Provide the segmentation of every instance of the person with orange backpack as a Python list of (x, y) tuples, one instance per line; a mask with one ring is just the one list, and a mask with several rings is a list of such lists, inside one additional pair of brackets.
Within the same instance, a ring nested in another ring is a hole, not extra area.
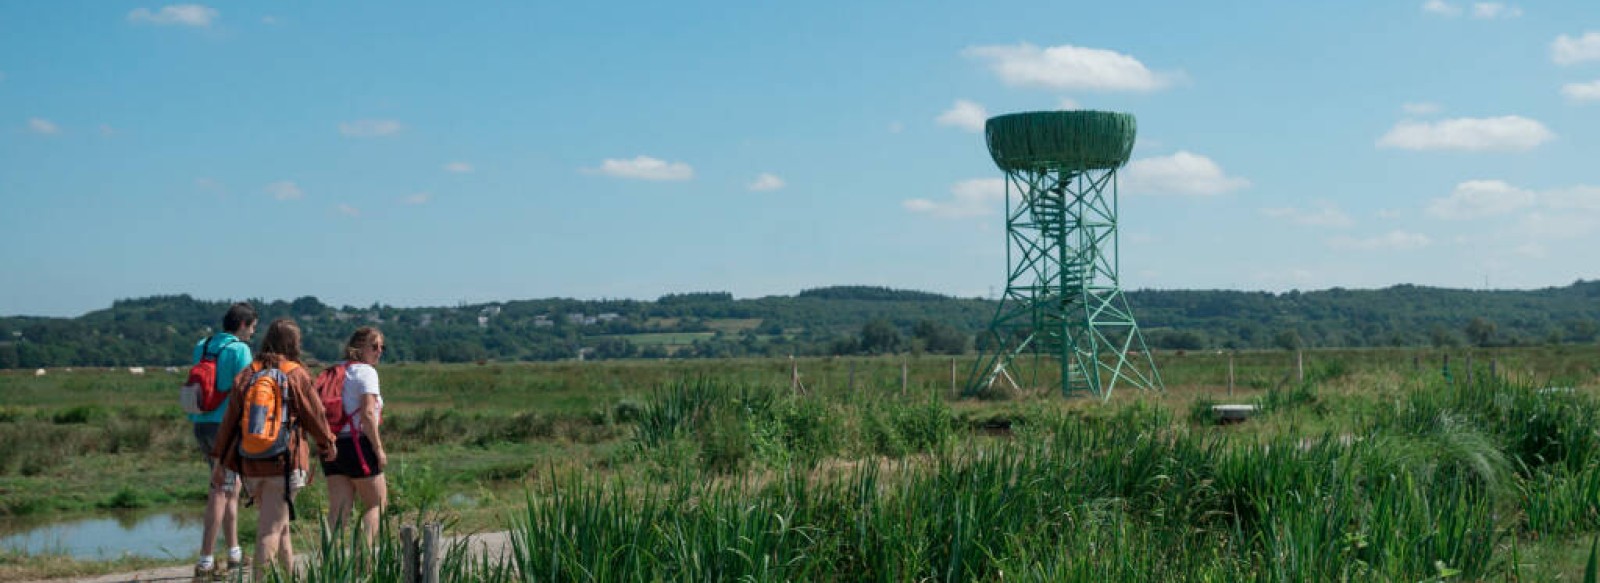
[(369, 546), (379, 526), (380, 513), (387, 505), (387, 488), (383, 470), (388, 462), (379, 431), (383, 401), (379, 388), (379, 378), (375, 367), (385, 350), (385, 338), (376, 327), (361, 327), (353, 333), (344, 348), (345, 362), (324, 370), (317, 378), (317, 390), (327, 416), (329, 426), (337, 432), (337, 459), (322, 463), (323, 472), (327, 479), (329, 524), (338, 529), (348, 517), (357, 497), (362, 503), (359, 525)]
[(255, 360), (233, 380), (237, 391), (221, 421), (213, 454), (222, 461), (213, 471), (212, 484), (221, 484), (229, 468), (241, 476), (246, 491), (259, 509), (253, 580), (259, 581), (276, 563), (292, 570), (294, 563), (290, 524), (295, 519), (294, 496), (309, 482), (310, 454), (306, 437), (315, 441), (324, 461), (336, 458), (335, 436), (326, 423), (325, 414), (313, 386), (313, 380), (301, 360), (301, 331), (292, 319), (282, 317), (269, 325)]
[[(236, 375), (251, 364), (252, 354), (248, 342), (256, 329), (257, 315), (250, 303), (241, 302), (231, 305), (222, 319), (223, 331), (196, 342), (192, 359), (193, 365), (181, 395), (181, 401), (193, 426), (193, 435), (210, 468), (217, 468), (217, 458), (212, 456), (217, 434)], [(209, 489), (204, 515), (201, 555), (195, 569), (196, 579), (204, 579), (242, 567), (243, 555), (238, 541), (237, 516), (238, 499), (237, 476), (227, 471), (223, 481)], [(218, 565), (214, 557), (215, 545), (219, 529), (226, 540), (228, 551), (227, 566)]]

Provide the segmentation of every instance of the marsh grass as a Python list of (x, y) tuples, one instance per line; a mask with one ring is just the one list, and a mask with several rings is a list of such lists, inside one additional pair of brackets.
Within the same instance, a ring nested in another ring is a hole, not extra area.
[[(443, 509), (462, 529), (512, 528), (513, 553), (506, 562), (465, 552), (446, 570), (463, 580), (926, 580), (1425, 581), (1576, 577), (1600, 522), (1594, 366), (1580, 350), (1475, 353), (1470, 384), (1461, 352), (1452, 353), (1452, 376), (1444, 378), (1439, 351), (1307, 352), (1305, 382), (1294, 381), (1292, 352), (1236, 353), (1234, 395), (1227, 394), (1226, 353), (1159, 354), (1168, 392), (1120, 391), (1108, 402), (1037, 392), (998, 402), (951, 401), (948, 358), (822, 359), (800, 362), (805, 393), (790, 390), (788, 361), (763, 360), (537, 365), (401, 365), (385, 368), (386, 438), (392, 444), (391, 521)], [(105, 503), (162, 505), (158, 483), (184, 484), (203, 467), (191, 453), (186, 423), (174, 415), (128, 413), (103, 405), (117, 390), (171, 397), (166, 386), (3, 374), (0, 437), (45, 436), (39, 445), (0, 453), (0, 512), (24, 513)], [(1216, 402), (1259, 402), (1263, 413), (1244, 425), (1217, 427), (1195, 421)], [(363, 563), (357, 551), (326, 550), (319, 581), (351, 577)], [(166, 499), (193, 500), (196, 488), (179, 488)], [(472, 493), (475, 507), (451, 506), (461, 492)], [(910, 363), (907, 388), (900, 387), (901, 362)]]

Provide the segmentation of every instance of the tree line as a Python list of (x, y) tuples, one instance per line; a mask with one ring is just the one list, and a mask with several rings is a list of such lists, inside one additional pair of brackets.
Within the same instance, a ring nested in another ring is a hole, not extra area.
[[(738, 299), (728, 292), (673, 294), (653, 300), (551, 298), (441, 307), (331, 306), (311, 296), (288, 300), (252, 300), (264, 322), (282, 316), (296, 317), (305, 333), (305, 348), (314, 358), (335, 359), (344, 340), (357, 326), (374, 325), (384, 329), (392, 358), (405, 361), (467, 362), (484, 360), (543, 361), (582, 358), (710, 358), (756, 356), (922, 353), (960, 354), (983, 348), (978, 343), (999, 305), (997, 301), (870, 286), (837, 286), (802, 291), (796, 295)], [(1125, 293), (1150, 347), (1177, 350), (1406, 346), (1501, 346), (1596, 342), (1600, 335), (1600, 281), (1578, 281), (1568, 286), (1529, 290), (1468, 290), (1402, 285), (1373, 290), (1335, 289), (1278, 293), (1217, 290), (1133, 290)], [(0, 317), (0, 368), (187, 364), (193, 343), (216, 329), (230, 300), (199, 300), (185, 294), (118, 300), (109, 307), (72, 318)], [(672, 345), (642, 341), (665, 333), (693, 339)]]

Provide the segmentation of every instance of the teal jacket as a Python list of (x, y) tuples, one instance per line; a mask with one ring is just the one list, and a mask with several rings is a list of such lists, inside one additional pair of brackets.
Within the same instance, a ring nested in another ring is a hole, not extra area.
[[(216, 383), (219, 392), (231, 392), (235, 378), (239, 372), (250, 366), (253, 358), (249, 345), (230, 333), (224, 332), (198, 341), (193, 351), (192, 363), (198, 364), (202, 358), (202, 352), (207, 349), (207, 342), (210, 341), (210, 349), (217, 357)], [(228, 400), (224, 399), (217, 409), (204, 413), (188, 415), (192, 423), (220, 423), (228, 406)]]

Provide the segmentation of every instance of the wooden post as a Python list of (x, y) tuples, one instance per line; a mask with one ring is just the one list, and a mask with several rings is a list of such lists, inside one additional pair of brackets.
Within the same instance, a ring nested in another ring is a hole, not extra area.
[(1413, 357), (1413, 367), (1414, 371), (1420, 371), (1420, 355), (1414, 352)]
[(957, 368), (956, 359), (952, 358), (950, 362), (950, 389), (952, 396), (957, 395)]
[(422, 577), (421, 583), (439, 583), (442, 559), (441, 553), (442, 541), (441, 531), (443, 527), (438, 523), (431, 523), (424, 526), (423, 543), (423, 563), (421, 571)]
[(1234, 353), (1230, 351), (1228, 362), (1228, 396), (1233, 396), (1235, 384), (1235, 370)]
[(1466, 367), (1466, 381), (1467, 385), (1472, 386), (1474, 379), (1473, 362), (1472, 353), (1468, 351), (1465, 369)]
[(791, 366), (791, 392), (798, 394), (801, 392), (800, 385), (797, 361), (793, 355), (790, 355), (789, 358)]
[(406, 583), (420, 583), (417, 541), (417, 533), (414, 525), (407, 524), (401, 526), (400, 535), (402, 550), (402, 580)]
[(1491, 356), (1490, 371), (1491, 379), (1495, 379), (1498, 378), (1497, 373), (1497, 358)]
[(903, 397), (906, 395), (908, 387), (908, 362), (904, 357), (902, 360), (902, 376), (901, 374), (902, 385), (901, 396)]
[(1297, 359), (1296, 366), (1298, 382), (1304, 383), (1304, 373), (1303, 350), (1297, 348)]

